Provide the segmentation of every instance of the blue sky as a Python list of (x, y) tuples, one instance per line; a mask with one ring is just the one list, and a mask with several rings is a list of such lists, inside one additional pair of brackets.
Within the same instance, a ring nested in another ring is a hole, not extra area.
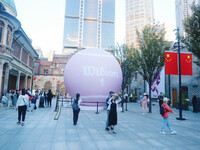
[[(55, 50), (57, 54), (62, 52), (63, 39), (64, 23), (65, 4), (65, 0), (15, 0), (16, 7), (18, 15), (17, 19), (19, 19), (21, 23), (23, 28), (27, 34), (33, 41), (33, 46), (40, 46), (44, 52), (44, 54), (51, 50)], [(175, 29), (175, 0), (154, 0), (154, 12), (155, 22), (166, 23), (169, 30), (169, 34), (172, 40), (174, 39), (173, 29)], [(116, 0), (116, 42), (121, 43), (125, 41), (125, 0)]]

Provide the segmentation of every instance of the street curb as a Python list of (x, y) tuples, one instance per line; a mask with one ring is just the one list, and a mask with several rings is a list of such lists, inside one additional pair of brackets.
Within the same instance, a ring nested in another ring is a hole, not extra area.
[(59, 106), (56, 116), (55, 115), (54, 120), (58, 120), (59, 117), (61, 112), (61, 107)]

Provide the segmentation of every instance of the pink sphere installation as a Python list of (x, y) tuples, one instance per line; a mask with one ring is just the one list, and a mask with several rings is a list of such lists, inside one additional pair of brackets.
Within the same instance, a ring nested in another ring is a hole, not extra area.
[[(67, 64), (65, 68), (64, 74), (64, 78), (65, 86), (70, 95), (75, 99), (76, 93), (80, 93), (82, 101), (82, 106), (96, 106), (96, 103), (91, 103), (92, 102), (106, 102), (106, 98), (107, 98), (110, 91), (115, 91), (113, 92), (118, 93), (121, 87), (122, 81), (122, 73), (121, 68), (118, 62), (114, 57), (113, 55), (106, 51), (101, 49), (95, 48), (87, 48), (89, 49), (85, 49), (78, 52), (74, 55), (72, 57)], [(99, 106), (102, 106), (106, 103), (99, 103)]]

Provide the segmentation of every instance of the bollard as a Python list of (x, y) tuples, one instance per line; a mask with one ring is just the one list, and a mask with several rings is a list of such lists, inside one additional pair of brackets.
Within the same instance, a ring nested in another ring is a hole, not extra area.
[(128, 111), (127, 108), (127, 100), (126, 102), (126, 110), (124, 111)]
[(55, 110), (53, 111), (57, 111), (58, 103), (58, 98), (56, 99), (56, 103)]
[(62, 105), (60, 106), (63, 106), (63, 96), (62, 99)]
[(98, 103), (100, 102), (97, 102), (97, 110), (96, 114), (99, 114), (98, 109)]

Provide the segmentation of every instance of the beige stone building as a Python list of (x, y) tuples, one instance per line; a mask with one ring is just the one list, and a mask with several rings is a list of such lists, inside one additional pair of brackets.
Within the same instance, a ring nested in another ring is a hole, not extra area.
[(29, 38), (26, 34), (24, 30), (22, 29), (20, 21), (16, 18), (17, 16), (17, 12), (15, 6), (14, 0), (0, 0), (0, 95), (3, 93), (7, 93), (8, 91), (9, 90), (14, 89), (18, 90), (19, 89), (25, 88), (27, 89), (32, 87), (33, 65), (34, 61), (37, 59), (38, 55), (32, 46), (31, 40)]
[(64, 70), (66, 65), (68, 61), (71, 57), (72, 55), (54, 54), (53, 55), (53, 59), (52, 61), (48, 61), (48, 60), (44, 58), (40, 58), (35, 62), (34, 67), (34, 74), (35, 74), (33, 78), (33, 90), (41, 90), (44, 88), (45, 90), (49, 90), (50, 89), (54, 92), (61, 92), (65, 95), (66, 91), (64, 83)]

